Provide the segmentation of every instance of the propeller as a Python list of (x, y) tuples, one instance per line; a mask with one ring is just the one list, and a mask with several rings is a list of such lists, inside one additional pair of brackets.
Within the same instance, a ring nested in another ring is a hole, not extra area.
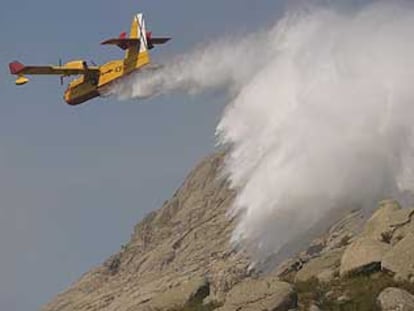
[[(60, 77), (60, 85), (63, 86), (64, 82), (64, 77), (62, 74)], [(62, 67), (62, 60), (63, 59), (59, 58), (59, 67)]]

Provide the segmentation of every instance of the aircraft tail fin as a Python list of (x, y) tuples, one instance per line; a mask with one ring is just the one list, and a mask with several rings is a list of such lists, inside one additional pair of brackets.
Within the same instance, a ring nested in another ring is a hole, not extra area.
[(12, 61), (14, 62), (9, 63), (9, 67), (10, 73), (16, 75), (20, 73), (26, 67), (23, 64), (17, 61)]
[(135, 15), (131, 24), (129, 36), (128, 37), (126, 32), (121, 33), (118, 38), (111, 38), (100, 43), (106, 45), (116, 45), (120, 48), (127, 51), (131, 50), (135, 54), (144, 52), (149, 49), (148, 45), (147, 34), (145, 25), (145, 21), (142, 13)]
[(145, 21), (142, 13), (138, 13), (133, 19), (132, 21), (128, 40), (135, 42), (135, 44), (133, 44), (126, 49), (125, 59), (125, 63), (132, 68), (149, 63), (150, 59), (148, 50), (148, 46), (146, 34)]
[(131, 25), (130, 34), (130, 39), (139, 39), (140, 44), (139, 45), (139, 53), (144, 52), (148, 50), (147, 34), (144, 16), (143, 15), (142, 13), (138, 13), (134, 18)]
[(155, 45), (159, 45), (164, 44), (170, 40), (170, 37), (153, 37), (151, 32), (146, 30), (145, 20), (142, 13), (138, 13), (134, 18), (132, 22), (129, 37), (126, 32), (122, 32), (117, 38), (113, 38), (105, 40), (100, 44), (107, 45), (116, 45), (123, 50), (127, 50), (139, 46), (136, 52), (145, 52), (152, 49)]
[(129, 37), (126, 32), (121, 33), (118, 38), (112, 38), (100, 43), (106, 45), (115, 45), (126, 51), (124, 61), (124, 68), (125, 72), (129, 72), (135, 70), (135, 69), (150, 63), (150, 59), (149, 50), (153, 48), (156, 45), (164, 44), (171, 39), (168, 37), (153, 37), (151, 32), (147, 31), (144, 17), (142, 13), (137, 13), (134, 17), (131, 24), (129, 35)]

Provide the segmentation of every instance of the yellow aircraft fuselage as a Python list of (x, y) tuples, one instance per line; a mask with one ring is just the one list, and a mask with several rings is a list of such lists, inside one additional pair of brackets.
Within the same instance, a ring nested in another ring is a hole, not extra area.
[(84, 75), (70, 82), (64, 94), (64, 100), (71, 105), (78, 105), (84, 102), (100, 95), (108, 87), (114, 82), (119, 80), (150, 63), (150, 58), (148, 52), (146, 51), (135, 54), (138, 56), (133, 59), (127, 58), (119, 60), (113, 60), (99, 67), (99, 73), (89, 76)]

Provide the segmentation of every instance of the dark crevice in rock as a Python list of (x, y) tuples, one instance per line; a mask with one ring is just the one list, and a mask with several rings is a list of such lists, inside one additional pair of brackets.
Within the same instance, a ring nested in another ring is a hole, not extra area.
[(118, 253), (118, 255), (116, 255), (111, 258), (108, 261), (106, 265), (108, 270), (111, 275), (113, 275), (117, 274), (121, 265), (121, 257)]

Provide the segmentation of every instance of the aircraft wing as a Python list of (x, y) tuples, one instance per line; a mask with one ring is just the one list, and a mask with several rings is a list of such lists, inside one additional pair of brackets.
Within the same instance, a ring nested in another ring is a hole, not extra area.
[(88, 73), (99, 72), (99, 67), (92, 67), (86, 66), (86, 63), (79, 64), (79, 63), (73, 64), (69, 63), (63, 66), (26, 66), (17, 61), (9, 63), (9, 67), (11, 74), (18, 75), (23, 75), (27, 74), (32, 75), (62, 75), (66, 76), (71, 75), (87, 74)]

